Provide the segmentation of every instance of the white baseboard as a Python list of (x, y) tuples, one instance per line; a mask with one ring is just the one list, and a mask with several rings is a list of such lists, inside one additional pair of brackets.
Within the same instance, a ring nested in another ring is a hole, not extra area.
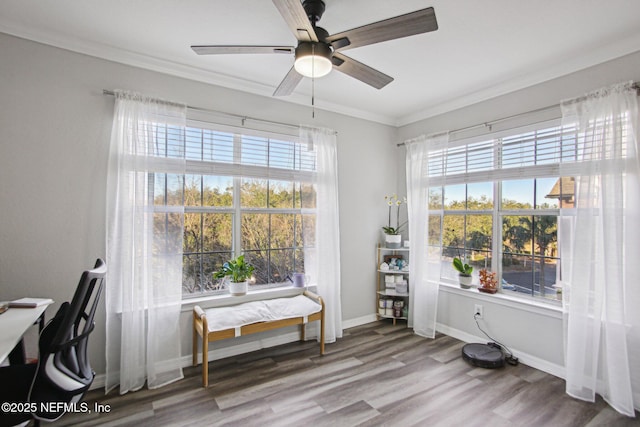
[(345, 329), (363, 325), (365, 324), (374, 322), (378, 320), (376, 314), (371, 314), (354, 319), (350, 319), (342, 322), (342, 328)]
[[(539, 358), (510, 347), (510, 349), (514, 355), (518, 358), (520, 362), (526, 365), (540, 370), (563, 379), (565, 378), (565, 369), (564, 367)], [(484, 343), (488, 341), (486, 337), (473, 335), (463, 331), (438, 323), (436, 325), (436, 331), (460, 340), (467, 343), (476, 342)]]
[[(207, 356), (209, 361), (235, 356), (262, 349), (298, 341), (300, 340), (300, 333), (297, 331), (256, 340), (246, 343), (210, 350)], [(95, 377), (90, 389), (91, 390), (102, 388), (105, 386), (105, 374), (100, 374)], [(192, 356), (191, 354), (180, 357), (179, 362), (180, 366), (184, 368), (192, 366)], [(313, 339), (316, 335), (311, 329), (306, 335), (306, 339)], [(201, 352), (198, 355), (198, 363), (202, 363)]]
[(96, 375), (89, 389), (89, 390), (93, 390), (106, 387), (105, 386), (105, 384), (106, 374), (100, 374)]
[[(297, 341), (300, 339), (298, 331), (255, 340), (250, 342), (216, 349), (209, 351), (207, 356), (209, 361), (221, 359)], [(514, 348), (509, 348), (522, 363), (561, 378), (565, 379), (565, 371), (564, 367), (520, 351)], [(485, 342), (486, 338), (478, 336), (438, 323), (435, 328), (439, 332), (465, 342)], [(376, 313), (348, 320), (342, 322), (343, 330), (377, 321)], [(105, 387), (105, 374), (100, 374), (95, 377), (90, 389), (91, 390)], [(192, 366), (192, 355), (187, 355), (180, 358), (180, 366), (185, 367)], [(306, 338), (314, 338), (313, 331), (309, 331)], [(201, 356), (198, 354), (198, 363), (201, 363)]]
[[(239, 355), (262, 349), (276, 346), (301, 340), (300, 339), (300, 333), (296, 331), (267, 338), (259, 339), (245, 343), (212, 350), (209, 350), (207, 356), (209, 361), (216, 360)], [(192, 359), (191, 355), (181, 357), (182, 365), (184, 367), (192, 365)], [(198, 363), (201, 363), (201, 357), (198, 358)]]

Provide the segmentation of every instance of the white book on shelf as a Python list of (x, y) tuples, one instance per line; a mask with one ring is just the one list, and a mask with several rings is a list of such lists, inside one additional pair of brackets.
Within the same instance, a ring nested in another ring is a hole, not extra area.
[(35, 308), (43, 305), (47, 305), (53, 303), (53, 300), (49, 298), (35, 298), (25, 297), (9, 302), (9, 307), (16, 308)]

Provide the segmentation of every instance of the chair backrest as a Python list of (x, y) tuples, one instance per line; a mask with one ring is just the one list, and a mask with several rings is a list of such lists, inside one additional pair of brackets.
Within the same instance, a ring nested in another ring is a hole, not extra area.
[(98, 258), (94, 268), (83, 272), (71, 302), (64, 302), (54, 317), (41, 332), (39, 343), (38, 368), (29, 393), (29, 402), (38, 403), (38, 410), (33, 415), (38, 419), (50, 421), (58, 419), (66, 412), (63, 404), (50, 411), (41, 411), (48, 405), (40, 405), (40, 402), (61, 402), (72, 404), (79, 402), (92, 383), (95, 374), (91, 368), (87, 353), (88, 338), (94, 327), (94, 317), (102, 291), (104, 278), (107, 270), (105, 262)]

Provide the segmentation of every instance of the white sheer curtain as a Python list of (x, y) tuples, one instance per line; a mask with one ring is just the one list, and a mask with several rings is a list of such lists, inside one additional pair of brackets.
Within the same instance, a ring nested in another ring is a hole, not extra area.
[(441, 133), (436, 135), (422, 136), (405, 142), (406, 152), (406, 175), (408, 216), (410, 249), (409, 256), (410, 273), (409, 277), (410, 295), (409, 316), (408, 325), (413, 328), (416, 334), (430, 338), (435, 338), (439, 285), (442, 262), (440, 249), (429, 249), (429, 209), (428, 204), (429, 182), (429, 151), (446, 148), (449, 138), (448, 133)]
[[(311, 283), (317, 283), (318, 293), (325, 301), (325, 341), (331, 343), (342, 337), (340, 256), (337, 161), (337, 150), (336, 133), (332, 130), (300, 126), (300, 142), (312, 144), (316, 152), (317, 160), (317, 170), (315, 184), (316, 189), (315, 230), (304, 230), (312, 233), (315, 240), (315, 248), (305, 250), (305, 271), (310, 276)], [(311, 237), (305, 232), (305, 243)]]
[(175, 197), (181, 200), (182, 181), (185, 167), (184, 150), (184, 131), (186, 124), (186, 106), (146, 98), (138, 94), (116, 91), (116, 97), (110, 149), (107, 192), (107, 262), (109, 266), (106, 293), (106, 391), (119, 385), (120, 394), (140, 389), (146, 381), (149, 388), (158, 387), (182, 378), (179, 323), (182, 276), (182, 228), (184, 211), (182, 206), (154, 206), (154, 169), (172, 172), (155, 178), (170, 177), (176, 185), (158, 197)]
[(630, 82), (599, 90), (583, 98), (562, 103), (563, 126), (577, 126), (575, 161), (561, 163), (561, 176), (575, 176), (575, 209), (562, 209), (560, 226), (563, 291), (565, 314), (566, 390), (571, 396), (592, 402), (598, 392), (611, 406), (621, 413), (631, 416), (640, 405), (640, 281), (636, 270), (640, 257), (640, 165), (638, 155), (638, 111), (636, 91)]

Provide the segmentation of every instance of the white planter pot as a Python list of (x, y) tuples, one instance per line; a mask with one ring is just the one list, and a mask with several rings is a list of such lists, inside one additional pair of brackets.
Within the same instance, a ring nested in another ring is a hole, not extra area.
[(398, 235), (387, 234), (385, 236), (385, 243), (387, 248), (399, 248), (401, 247), (402, 237), (399, 233)]
[(229, 282), (229, 288), (231, 295), (237, 296), (244, 295), (247, 293), (248, 285), (248, 281), (243, 281), (245, 282)]
[(471, 275), (466, 276), (461, 274), (459, 274), (459, 283), (461, 288), (467, 289), (471, 288), (472, 280), (473, 279)]

